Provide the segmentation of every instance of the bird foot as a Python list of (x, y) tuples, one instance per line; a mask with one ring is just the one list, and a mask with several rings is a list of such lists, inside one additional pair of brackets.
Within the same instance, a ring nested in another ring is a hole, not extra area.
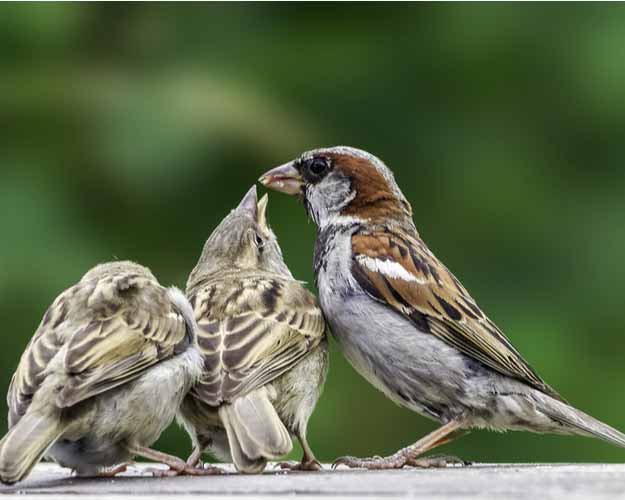
[(154, 468), (145, 469), (146, 471), (152, 473), (153, 477), (164, 477), (187, 476), (200, 476), (219, 475), (225, 472), (219, 467), (204, 464), (195, 467), (187, 465), (181, 469), (169, 467), (168, 469)]
[(150, 473), (154, 477), (172, 477), (176, 476), (180, 474), (177, 470), (170, 468), (163, 468), (151, 467), (145, 469), (145, 472)]
[(377, 456), (371, 457), (361, 458), (350, 456), (339, 457), (333, 462), (332, 467), (334, 469), (338, 468), (338, 466), (343, 465), (349, 468), (360, 468), (372, 470), (398, 469), (407, 465), (407, 457), (393, 455), (388, 457), (381, 457)]
[(127, 471), (127, 468), (133, 464), (133, 462), (126, 462), (128, 463), (123, 463), (116, 466), (98, 471), (96, 475), (97, 477), (106, 478), (112, 478), (119, 474)]
[(473, 465), (472, 463), (459, 458), (459, 457), (448, 455), (432, 455), (432, 456), (410, 459), (407, 460), (406, 465), (417, 468), (443, 468), (454, 465), (465, 466)]
[(275, 467), (283, 470), (298, 471), (319, 471), (323, 469), (322, 465), (315, 459), (311, 460), (298, 462), (284, 462), (278, 463)]
[(186, 466), (184, 473), (186, 475), (206, 476), (211, 475), (220, 475), (225, 473), (225, 471), (219, 467), (210, 465), (205, 463), (195, 467)]
[(458, 464), (467, 465), (471, 464), (456, 457), (448, 456), (414, 457), (403, 453), (397, 453), (387, 457), (379, 457), (379, 456), (364, 458), (360, 458), (348, 456), (340, 457), (334, 461), (331, 468), (336, 469), (340, 464), (350, 468), (360, 468), (372, 470), (378, 470), (399, 469), (408, 466), (419, 468), (443, 468), (449, 465), (454, 465)]

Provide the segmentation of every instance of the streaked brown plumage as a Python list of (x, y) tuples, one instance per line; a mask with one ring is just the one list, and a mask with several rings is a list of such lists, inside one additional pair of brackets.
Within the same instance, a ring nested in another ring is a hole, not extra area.
[(205, 362), (205, 370), (200, 383), (193, 388), (192, 393), (210, 405), (217, 406), (264, 385), (291, 367), (294, 362), (302, 358), (323, 338), (324, 322), (320, 311), (310, 293), (304, 293), (300, 283), (274, 276), (250, 275), (236, 272), (232, 275), (222, 275), (219, 281), (189, 291), (189, 297), (194, 307), (199, 328), (198, 343)]
[(625, 448), (625, 435), (569, 405), (537, 375), (501, 331), (482, 311), (460, 283), (426, 246), (414, 226), (411, 207), (398, 186), (391, 171), (379, 158), (359, 149), (340, 146), (306, 152), (296, 159), (266, 173), (259, 181), (270, 187), (301, 198), (318, 228), (315, 250), (315, 271), (321, 306), (328, 324), (344, 354), (358, 372), (396, 403), (440, 422), (442, 427), (389, 457), (361, 459), (343, 456), (335, 463), (374, 469), (432, 464), (429, 460), (420, 458), (423, 453), (475, 428), (593, 436)]
[[(8, 398), (10, 431), (0, 443), (0, 478), (4, 483), (22, 480), (45, 453), (62, 465), (75, 469), (81, 474), (94, 474), (131, 458), (153, 443), (174, 418), (177, 405), (199, 375), (201, 367), (195, 339), (196, 327), (189, 303), (178, 289), (164, 289), (147, 268), (131, 262), (114, 262), (96, 266), (75, 285), (63, 292), (51, 305), (22, 356), (9, 388)], [(167, 410), (154, 402), (154, 398), (169, 398)], [(170, 456), (173, 467), (185, 468), (184, 462)]]
[[(540, 378), (493, 322), (485, 316), (464, 287), (434, 255), (418, 237), (411, 237), (389, 229), (360, 232), (352, 236), (353, 275), (364, 290), (390, 306), (418, 326), (450, 344), (469, 356), (474, 357), (488, 366), (500, 372), (519, 379), (562, 401), (560, 396)], [(414, 279), (410, 281), (376, 272), (362, 263), (366, 258), (399, 263)]]
[(327, 369), (327, 351), (324, 320), (313, 296), (292, 275), (284, 263), (277, 241), (266, 222), (267, 196), (257, 202), (255, 187), (250, 190), (241, 203), (215, 230), (207, 242), (199, 261), (188, 280), (187, 295), (193, 305), (199, 328), (198, 341), (204, 361), (204, 374), (181, 406), (180, 417), (192, 437), (195, 449), (189, 463), (197, 461), (205, 449), (223, 460), (233, 460), (238, 470), (249, 473), (262, 471), (268, 459), (275, 459), (289, 452), (292, 446), (290, 433), (301, 439), (305, 452), (300, 468), (315, 468), (317, 463), (306, 440), (306, 426), (322, 389)]

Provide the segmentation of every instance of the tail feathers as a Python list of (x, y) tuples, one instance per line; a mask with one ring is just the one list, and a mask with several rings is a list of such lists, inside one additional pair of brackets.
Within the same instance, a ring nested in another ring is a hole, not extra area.
[(271, 402), (266, 388), (262, 387), (242, 397), (238, 398), (230, 404), (222, 405), (219, 409), (219, 414), (226, 430), (233, 460), (237, 470), (246, 473), (257, 473), (264, 470), (267, 460), (276, 459), (290, 452), (292, 448), (292, 442), (289, 433), (280, 419)]
[[(573, 407), (547, 396), (542, 395), (541, 400), (544, 400), (540, 406), (541, 411), (553, 419), (567, 427), (574, 433), (580, 435), (597, 438), (614, 445), (625, 448), (625, 434)], [(550, 400), (546, 401), (547, 397)]]
[[(236, 468), (240, 472), (248, 474), (259, 474), (265, 470), (267, 463), (267, 459), (263, 457), (253, 459), (249, 458), (243, 451), (240, 444), (240, 442), (236, 437), (229, 440), (231, 456)], [(230, 433), (228, 433), (229, 437)]]
[(31, 471), (54, 442), (59, 438), (63, 431), (63, 427), (58, 416), (47, 415), (35, 412), (31, 410), (24, 415), (19, 421), (5, 436), (0, 443), (0, 482), (11, 484), (23, 480)]

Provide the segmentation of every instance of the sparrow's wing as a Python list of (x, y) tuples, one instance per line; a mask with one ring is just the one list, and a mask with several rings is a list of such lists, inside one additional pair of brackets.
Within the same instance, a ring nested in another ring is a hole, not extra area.
[(198, 343), (204, 359), (204, 373), (201, 381), (193, 390), (194, 395), (208, 404), (217, 405), (249, 392), (270, 382), (290, 369), (323, 339), (326, 324), (313, 296), (297, 281), (263, 277), (246, 279), (226, 284), (219, 282), (200, 289), (190, 298), (198, 323)]
[(57, 330), (66, 319), (67, 309), (60, 304), (66, 302), (66, 296), (73, 292), (72, 287), (58, 297), (46, 312), (39, 326), (22, 355), (17, 368), (12, 378), (7, 395), (7, 403), (9, 410), (9, 427), (13, 426), (17, 420), (24, 415), (30, 404), (35, 393), (44, 381), (46, 376), (45, 371), (49, 363), (61, 348), (62, 344), (57, 335)]
[(114, 275), (80, 282), (59, 296), (46, 313), (37, 331), (23, 355), (12, 381), (9, 397), (10, 412), (16, 416), (23, 415), (36, 391), (50, 373), (63, 373), (64, 382), (57, 395), (57, 405), (66, 407), (120, 385), (141, 375), (145, 369), (172, 355), (175, 351), (188, 343), (190, 338), (183, 315), (173, 306), (167, 295), (167, 290), (150, 278), (133, 274), (118, 273)]
[(540, 378), (500, 330), (480, 309), (464, 287), (432, 253), (422, 241), (391, 232), (371, 233), (357, 233), (352, 238), (353, 259), (352, 264), (353, 275), (365, 291), (373, 298), (388, 305), (408, 318), (419, 330), (433, 334), (467, 355), (504, 374), (519, 379), (557, 399), (563, 399)]

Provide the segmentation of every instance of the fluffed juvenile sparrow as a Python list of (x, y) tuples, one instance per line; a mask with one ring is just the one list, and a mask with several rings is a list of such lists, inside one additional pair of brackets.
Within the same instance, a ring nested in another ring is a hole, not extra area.
[(412, 208), (395, 182), (393, 174), (380, 159), (364, 151), (348, 147), (334, 147), (306, 152), (296, 159), (266, 173), (260, 180), (265, 186), (302, 198), (308, 213), (318, 226), (314, 265), (321, 307), (343, 353), (358, 372), (394, 402), (441, 423), (442, 427), (409, 446), (386, 458), (367, 458), (341, 457), (335, 464), (376, 469), (397, 468), (407, 465), (428, 465), (433, 463), (419, 457), (427, 451), (475, 428), (592, 436), (625, 448), (625, 435), (570, 406), (537, 375), (501, 331), (480, 309), (464, 287), (433, 254), (419, 236), (412, 219)]
[(267, 196), (258, 201), (254, 186), (234, 210), (215, 229), (206, 243), (198, 263), (188, 280), (186, 293), (194, 309), (199, 328), (198, 341), (204, 360), (204, 372), (201, 380), (182, 402), (179, 417), (192, 438), (195, 450), (186, 463), (195, 467), (205, 449), (222, 461), (233, 461), (238, 471), (246, 473), (262, 473), (268, 460), (278, 459), (292, 450), (291, 434), (299, 439), (305, 453), (299, 465), (282, 464), (284, 468), (315, 470), (320, 467), (306, 439), (307, 424), (321, 393), (328, 367), (327, 344), (324, 319), (313, 295), (294, 278), (284, 262), (277, 240), (266, 220)]
[(37, 330), (22, 356), (9, 388), (9, 431), (0, 443), (0, 480), (6, 484), (23, 480), (44, 455), (82, 475), (112, 476), (125, 470), (125, 462), (138, 455), (192, 473), (183, 460), (148, 448), (173, 420), (182, 398), (201, 374), (202, 361), (197, 348), (196, 325), (190, 304), (179, 289), (163, 288), (148, 269), (132, 262), (122, 261), (98, 265), (84, 275), (79, 282), (59, 295), (45, 314)]

